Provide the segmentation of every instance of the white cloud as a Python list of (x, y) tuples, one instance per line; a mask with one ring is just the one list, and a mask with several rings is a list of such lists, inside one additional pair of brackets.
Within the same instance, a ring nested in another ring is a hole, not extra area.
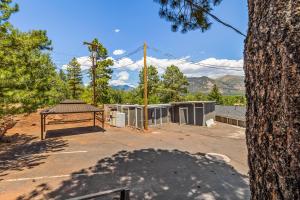
[(132, 59), (128, 58), (123, 58), (120, 60), (114, 60), (114, 64), (113, 68), (117, 68), (128, 69), (133, 71), (139, 69), (139, 67), (136, 61), (135, 63)]
[(132, 84), (127, 82), (129, 80), (129, 76), (130, 76), (128, 72), (126, 71), (122, 71), (120, 72), (116, 75), (117, 79), (113, 80), (112, 80), (108, 83), (112, 86), (128, 85), (132, 87), (135, 87)]
[(125, 53), (127, 51), (120, 49), (116, 49), (118, 50), (114, 50), (113, 53), (115, 55), (121, 55)]
[(127, 81), (129, 78), (129, 73), (126, 71), (121, 71), (121, 72), (117, 74), (118, 79), (123, 81)]
[(114, 32), (116, 32), (116, 33), (120, 32), (120, 29), (115, 29)]
[[(171, 65), (176, 65), (186, 76), (190, 77), (194, 77), (207, 76), (213, 78), (219, 77), (225, 75), (244, 75), (243, 66), (243, 59), (236, 60), (209, 58), (203, 60), (191, 62), (190, 57), (185, 57), (177, 59), (162, 59), (149, 56), (147, 59), (147, 64), (155, 66), (160, 74), (163, 74), (167, 67)], [(144, 64), (143, 58), (135, 61), (130, 58), (126, 57), (120, 60), (116, 60), (110, 57), (110, 59), (114, 60), (114, 65), (112, 68), (122, 72), (116, 73), (116, 79), (110, 81), (110, 85), (130, 85), (133, 83), (129, 80), (130, 75), (127, 71), (140, 71)], [(84, 70), (91, 68), (92, 63), (89, 56), (83, 56), (76, 59), (81, 65), (81, 69)], [(67, 65), (63, 65), (63, 69), (66, 69)]]
[[(81, 70), (86, 70), (91, 68), (92, 64), (92, 62), (89, 56), (84, 56), (76, 58), (78, 62), (81, 66)], [(64, 66), (63, 64), (63, 69), (66, 69), (67, 68), (67, 64), (65, 64)]]
[[(237, 60), (222, 59), (210, 58), (204, 60), (198, 61), (189, 61), (189, 57), (185, 57), (177, 59), (161, 59), (153, 57), (147, 57), (147, 64), (155, 66), (160, 74), (164, 73), (165, 69), (170, 65), (174, 65), (178, 66), (185, 75), (190, 77), (194, 76), (202, 76), (217, 77), (229, 74), (234, 75), (244, 75), (243, 68), (243, 59)], [(141, 60), (134, 61), (129, 58), (124, 58), (118, 61), (115, 61), (113, 68), (117, 68), (119, 69), (135, 71), (136, 70), (140, 70), (143, 66), (143, 58), (139, 59)]]

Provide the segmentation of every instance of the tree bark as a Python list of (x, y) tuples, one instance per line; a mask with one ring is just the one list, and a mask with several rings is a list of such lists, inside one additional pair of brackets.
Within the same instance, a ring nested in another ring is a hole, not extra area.
[(247, 105), (246, 124), (247, 122), (246, 133), (248, 152), (248, 161), (250, 170), (249, 174), (252, 199), (300, 199), (300, 105), (300, 0), (248, 0), (249, 18), (249, 23), (248, 34), (245, 43), (244, 58), (245, 62), (244, 66), (246, 78), (245, 81), (246, 87)]

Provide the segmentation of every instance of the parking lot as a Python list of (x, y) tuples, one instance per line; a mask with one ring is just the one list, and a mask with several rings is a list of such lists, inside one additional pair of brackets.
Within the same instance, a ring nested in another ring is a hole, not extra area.
[(128, 187), (131, 192), (131, 199), (244, 199), (249, 199), (250, 194), (247, 180), (247, 154), (245, 140), (244, 129), (225, 124), (219, 123), (210, 128), (172, 124), (167, 124), (161, 127), (152, 128), (147, 132), (143, 132), (129, 128), (122, 128), (106, 127), (105, 129), (89, 127), (93, 122), (85, 120), (88, 116), (73, 123), (50, 123), (47, 127), (46, 139), (42, 141), (39, 140), (40, 129), (38, 112), (29, 116), (21, 117), (15, 127), (7, 132), (13, 142), (1, 144), (0, 149), (0, 199), (65, 199), (73, 197), (121, 187)]

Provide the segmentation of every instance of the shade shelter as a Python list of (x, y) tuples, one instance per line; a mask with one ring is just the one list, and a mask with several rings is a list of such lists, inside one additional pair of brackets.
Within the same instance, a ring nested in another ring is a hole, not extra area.
[(41, 111), (40, 116), (41, 114), (41, 140), (44, 140), (43, 135), (46, 130), (46, 118), (48, 115), (55, 114), (61, 114), (88, 113), (93, 113), (93, 126), (97, 125), (96, 124), (96, 114), (99, 113), (102, 119), (102, 128), (104, 128), (104, 121), (105, 123), (104, 116), (104, 110), (91, 105), (85, 103), (85, 102), (78, 100), (66, 100), (64, 101), (63, 101), (59, 104), (49, 109), (44, 109), (46, 110)]

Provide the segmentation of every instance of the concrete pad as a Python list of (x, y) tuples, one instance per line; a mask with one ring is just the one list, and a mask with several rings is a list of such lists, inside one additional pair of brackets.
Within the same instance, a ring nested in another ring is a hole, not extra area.
[[(132, 199), (237, 199), (249, 199), (250, 195), (247, 174), (248, 170), (246, 158), (247, 154), (244, 135), (244, 129), (219, 123), (210, 128), (184, 125), (170, 124), (155, 128), (151, 128), (149, 132), (145, 133), (128, 128), (115, 128), (109, 127), (104, 131), (89, 131), (92, 122), (85, 121), (72, 124), (52, 124), (47, 126), (48, 130), (56, 131), (56, 135), (43, 141), (39, 141), (39, 125), (31, 126), (32, 122), (37, 121), (39, 116), (35, 113), (20, 120), (16, 126), (8, 132), (15, 137), (15, 141), (10, 144), (0, 144), (0, 199), (66, 199), (71, 197), (123, 187), (129, 187)], [(223, 155), (224, 161), (216, 155)], [(206, 157), (208, 155), (217, 157)]]

